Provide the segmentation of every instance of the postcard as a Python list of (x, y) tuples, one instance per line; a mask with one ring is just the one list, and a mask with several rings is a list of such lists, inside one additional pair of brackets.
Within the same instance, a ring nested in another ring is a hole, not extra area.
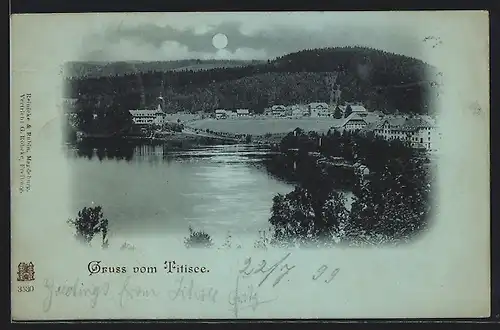
[(371, 12), (248, 12), (21, 14), (11, 17), (11, 130), (12, 258), (11, 264), (12, 320), (21, 321), (101, 320), (112, 319), (331, 319), (488, 317), (490, 313), (489, 91), (489, 46), (488, 13), (480, 11)]

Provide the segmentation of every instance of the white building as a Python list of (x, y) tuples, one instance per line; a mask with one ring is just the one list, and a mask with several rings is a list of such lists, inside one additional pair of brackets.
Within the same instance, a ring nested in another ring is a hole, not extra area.
[(238, 117), (238, 115), (237, 111), (233, 110), (226, 110), (227, 117), (230, 118), (234, 118)]
[(302, 117), (307, 116), (309, 115), (309, 111), (307, 106), (303, 105), (293, 105), (289, 107), (290, 115), (290, 116), (297, 117)]
[(368, 122), (360, 116), (359, 116), (355, 114), (351, 114), (344, 122), (340, 127), (347, 131), (352, 131), (361, 130), (365, 128), (368, 124)]
[(165, 122), (166, 113), (162, 109), (160, 105), (158, 105), (157, 109), (153, 110), (149, 110), (145, 109), (145, 110), (140, 109), (136, 110), (129, 110), (130, 114), (132, 115), (134, 123), (140, 125), (163, 125)]
[(429, 121), (424, 119), (420, 116), (411, 118), (412, 117), (398, 116), (389, 116), (382, 121), (380, 123), (374, 131), (376, 135), (380, 136), (387, 140), (392, 140), (397, 139), (407, 143), (410, 147), (415, 148), (431, 150), (436, 150), (438, 140), (440, 137), (436, 125)]
[(237, 117), (249, 117), (250, 115), (250, 113), (248, 109), (237, 109), (236, 113), (237, 115)]
[(365, 130), (369, 127), (374, 127), (373, 125), (379, 122), (383, 117), (383, 115), (378, 113), (372, 112), (353, 112), (347, 117), (340, 127), (345, 130), (348, 131)]
[(309, 116), (309, 110), (308, 105), (304, 105), (300, 104), (298, 105), (294, 105), (290, 106), (291, 114), (291, 115), (301, 117), (305, 116)]
[(326, 117), (330, 116), (331, 113), (330, 113), (328, 104), (323, 102), (314, 102), (308, 104), (308, 109), (311, 117)]
[(226, 110), (222, 109), (216, 109), (215, 111), (215, 115), (216, 119), (225, 119), (227, 118), (227, 114)]
[(271, 108), (271, 112), (272, 116), (278, 117), (282, 117), (286, 116), (287, 109), (286, 108), (284, 105), (273, 105)]

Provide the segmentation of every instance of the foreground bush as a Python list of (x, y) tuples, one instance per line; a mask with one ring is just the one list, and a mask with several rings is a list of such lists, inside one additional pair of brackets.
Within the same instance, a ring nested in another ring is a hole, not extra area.
[(107, 234), (108, 232), (108, 220), (104, 218), (101, 206), (96, 206), (94, 207), (85, 207), (79, 211), (76, 219), (69, 219), (67, 223), (76, 229), (75, 237), (79, 240), (89, 245), (96, 234), (102, 233), (103, 240), (102, 244), (104, 248), (108, 246)]
[(189, 227), (190, 236), (189, 234), (189, 236), (185, 238), (184, 243), (187, 248), (208, 248), (212, 246), (213, 246), (213, 242), (210, 236), (210, 235), (203, 231), (196, 231)]

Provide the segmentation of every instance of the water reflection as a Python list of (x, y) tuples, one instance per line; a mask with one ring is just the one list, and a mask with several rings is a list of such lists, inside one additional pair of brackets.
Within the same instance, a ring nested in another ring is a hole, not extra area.
[(130, 143), (118, 142), (94, 143), (85, 141), (75, 144), (71, 150), (75, 152), (78, 157), (84, 157), (90, 159), (96, 158), (100, 161), (107, 159), (125, 160), (129, 161), (133, 158), (135, 146)]
[(117, 140), (119, 141), (88, 141), (72, 144), (68, 153), (91, 160), (96, 158), (100, 161), (106, 160), (145, 161), (152, 163), (159, 163), (165, 161), (188, 159), (209, 160), (214, 163), (229, 163), (227, 162), (239, 163), (243, 161), (248, 162), (260, 163), (264, 160), (268, 159), (277, 153), (270, 151), (267, 147), (259, 146), (237, 145), (220, 145), (190, 148), (183, 149), (173, 148), (169, 145), (165, 144), (145, 143), (136, 143), (129, 141)]
[(288, 193), (293, 187), (270, 176), (265, 169), (259, 168), (264, 160), (272, 156), (270, 151), (262, 147), (242, 145), (230, 145), (208, 146), (182, 150), (165, 144), (142, 144), (120, 141), (109, 141), (105, 143), (92, 143), (87, 141), (70, 147), (68, 160), (73, 171), (73, 214), (93, 202), (103, 206), (103, 210), (110, 223), (110, 229), (115, 234), (127, 233), (141, 234), (179, 231), (185, 235), (189, 225), (216, 234), (225, 235), (229, 230), (233, 233), (250, 233), (254, 235), (261, 229), (270, 227), (268, 222), (273, 196), (277, 193)]

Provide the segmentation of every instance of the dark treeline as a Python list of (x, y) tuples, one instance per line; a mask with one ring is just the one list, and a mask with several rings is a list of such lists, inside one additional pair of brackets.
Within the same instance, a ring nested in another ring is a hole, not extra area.
[[(388, 142), (371, 135), (363, 135), (333, 132), (321, 136), (314, 132), (306, 133), (297, 128), (297, 135), (291, 134), (284, 138), (280, 146), (282, 154), (267, 162), (268, 170), (272, 173), (295, 183), (296, 187), (290, 194), (274, 196), (270, 222), (274, 228), (276, 241), (281, 242), (293, 241), (308, 242), (319, 240), (326, 242), (337, 240), (348, 242), (406, 242), (426, 228), (431, 209), (432, 202), (430, 198), (432, 179), (429, 160), (425, 155), (406, 146), (397, 140)], [(357, 175), (342, 163), (362, 163), (368, 167), (370, 173), (363, 176)], [(350, 210), (346, 205), (343, 189), (351, 190), (354, 195)], [(325, 161), (318, 161), (317, 154)]]
[(255, 64), (263, 62), (258, 60), (220, 60), (210, 59), (206, 60), (196, 59), (184, 59), (182, 60), (160, 61), (120, 61), (114, 62), (92, 61), (73, 61), (65, 63), (64, 72), (65, 76), (75, 78), (85, 78), (109, 76), (119, 76), (129, 74), (133, 74), (149, 72), (162, 72), (174, 70), (178, 71), (191, 69), (194, 70), (208, 69), (220, 67), (227, 67), (244, 66), (250, 64)]
[(207, 70), (159, 71), (145, 71), (120, 76), (67, 78), (66, 97), (78, 97), (82, 106), (91, 107), (101, 112), (110, 107), (117, 111), (143, 107), (153, 107), (157, 105), (160, 92), (165, 98), (167, 112), (188, 111), (212, 111), (216, 108), (248, 108), (258, 113), (274, 104), (292, 104), (312, 102), (328, 102), (330, 98), (331, 78), (337, 76), (336, 85), (341, 91), (342, 102), (361, 101), (370, 109), (391, 112), (398, 110), (402, 113), (426, 113), (431, 111), (430, 96), (431, 87), (429, 80), (432, 68), (419, 60), (374, 49), (359, 47), (346, 47), (304, 50), (261, 63), (229, 68), (215, 68)]
[(68, 114), (65, 138), (69, 141), (76, 139), (76, 132), (79, 131), (89, 134), (101, 134), (108, 137), (129, 136), (140, 136), (141, 132), (138, 126), (134, 124), (131, 114), (126, 110), (125, 106), (113, 105), (94, 105), (86, 99), (79, 99), (76, 104), (76, 111), (72, 114)]

